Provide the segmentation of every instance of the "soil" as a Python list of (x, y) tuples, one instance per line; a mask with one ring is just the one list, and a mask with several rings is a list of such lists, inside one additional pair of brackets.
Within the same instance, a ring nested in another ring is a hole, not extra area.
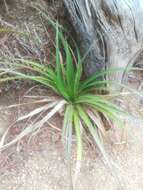
[[(35, 136), (29, 136), (20, 141), (17, 146), (13, 146), (0, 154), (0, 190), (65, 190), (69, 189), (70, 179), (68, 169), (68, 163), (65, 156), (62, 144), (60, 140), (60, 134), (61, 120), (58, 115), (51, 121), (55, 128), (52, 128), (47, 125)], [(110, 130), (107, 132), (108, 140), (107, 149), (117, 167), (117, 171), (124, 190), (143, 190), (143, 153), (142, 149), (143, 145), (143, 124), (139, 121), (135, 120), (127, 122), (125, 130), (120, 129), (114, 131)], [(82, 163), (82, 167), (77, 180), (76, 187), (77, 190), (118, 190), (117, 184), (107, 167), (106, 163), (103, 163), (101, 156), (97, 150), (86, 144), (85, 147), (84, 159)], [(22, 25), (23, 20), (27, 20), (31, 23), (37, 23), (36, 17), (33, 17), (33, 13), (27, 6), (28, 1), (24, 0), (18, 0), (20, 1), (13, 0), (13, 4), (7, 4), (7, 8), (3, 5), (0, 9), (2, 9), (1, 15), (9, 22), (18, 24), (20, 28)], [(0, 94), (0, 108), (11, 105), (23, 100), (24, 93), (30, 88), (30, 84), (22, 84), (18, 90), (16, 86), (11, 86), (6, 90), (2, 90)], [(28, 111), (32, 107), (24, 107), (26, 108), (6, 109), (0, 110), (0, 136), (19, 116)], [(23, 123), (12, 128), (10, 138), (17, 134), (24, 123)], [(52, 6), (52, 2), (48, 1), (48, 6), (49, 14), (56, 14), (56, 9)], [(72, 172), (74, 175), (75, 163), (75, 156), (74, 152), (76, 152), (74, 145), (73, 150)], [(45, 94), (45, 90), (41, 89), (38, 93)], [(117, 132), (122, 135), (122, 139), (116, 136)]]
[[(65, 157), (63, 146), (60, 140), (60, 134), (61, 120), (58, 115), (51, 121), (55, 129), (47, 125), (41, 130), (39, 134), (33, 136), (29, 136), (20, 141), (17, 146), (13, 146), (4, 151), (0, 155), (0, 189), (7, 190), (61, 190), (59, 189), (65, 190), (69, 189), (70, 178), (68, 172), (68, 163)], [(143, 134), (142, 123), (136, 120), (127, 123), (123, 134), (122, 130), (118, 129), (118, 134), (122, 134), (122, 141), (118, 141), (119, 139), (115, 136), (115, 131), (109, 130), (107, 133), (108, 143), (106, 148), (117, 167), (117, 172), (120, 180), (125, 190), (143, 190), (143, 156), (142, 147), (143, 141), (142, 136)], [(105, 189), (114, 190), (118, 189), (116, 182), (105, 163), (102, 162), (102, 158), (97, 149), (93, 150), (91, 146), (84, 144), (85, 150), (81, 169), (76, 184), (76, 189), (81, 190), (91, 190), (103, 190)], [(7, 109), (1, 110), (0, 117), (0, 123), (1, 131), (4, 131), (19, 115), (23, 115), (24, 113), (29, 111), (33, 107), (24, 107), (26, 108)], [(15, 103), (23, 101), (23, 95), (28, 89), (25, 85), (21, 90), (13, 91), (9, 94), (9, 93), (2, 94), (0, 98), (0, 107), (2, 108), (6, 106), (15, 104)], [(12, 128), (10, 138), (17, 134), (24, 123), (23, 123)], [(76, 150), (74, 144), (73, 149), (72, 172), (74, 175), (75, 163), (75, 154)], [(41, 89), (40, 93), (45, 94), (45, 90)]]

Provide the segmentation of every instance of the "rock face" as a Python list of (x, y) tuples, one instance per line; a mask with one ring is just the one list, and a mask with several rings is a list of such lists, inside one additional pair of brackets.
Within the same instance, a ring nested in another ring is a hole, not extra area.
[(85, 69), (84, 69), (86, 77), (87, 76), (91, 75), (96, 72), (95, 71), (103, 69), (105, 66), (105, 58), (100, 51), (98, 44), (97, 37), (98, 33), (95, 26), (93, 21), (94, 21), (93, 17), (91, 14), (90, 10), (88, 11), (86, 6), (85, 1), (76, 1), (64, 0), (65, 4), (70, 16), (70, 21), (71, 21), (76, 33), (77, 37), (78, 45), (79, 45), (82, 56), (82, 57), (86, 58), (84, 60)]
[(80, 33), (79, 41), (79, 45), (81, 52), (82, 56), (85, 57), (84, 60), (84, 72), (87, 77), (93, 75), (95, 72), (105, 68), (105, 57), (101, 56), (101, 54), (99, 52), (98, 46), (96, 41), (93, 41), (93, 39), (96, 39), (95, 35), (92, 31), (90, 34), (90, 35), (86, 33), (85, 32), (82, 36)]
[[(80, 45), (82, 56), (89, 52), (85, 60), (85, 72), (87, 75), (95, 73), (97, 70), (109, 67), (121, 67), (125, 68), (129, 65), (135, 64), (137, 56), (142, 52), (143, 32), (143, 23), (141, 18), (143, 18), (143, 3), (141, 0), (131, 1), (125, 0), (119, 1), (111, 0), (105, 1), (107, 0), (66, 0), (64, 1), (70, 15), (71, 21), (80, 40)], [(123, 72), (121, 72), (109, 77), (117, 79), (121, 81), (123, 76)]]

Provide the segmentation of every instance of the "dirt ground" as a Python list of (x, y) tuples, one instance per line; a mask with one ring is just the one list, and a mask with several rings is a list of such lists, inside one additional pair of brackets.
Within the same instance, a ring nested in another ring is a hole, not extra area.
[[(17, 146), (13, 146), (0, 154), (0, 190), (65, 190), (69, 189), (70, 178), (69, 177), (67, 163), (62, 144), (60, 140), (60, 130), (55, 129), (60, 126), (60, 121), (57, 116), (52, 122), (55, 128), (51, 128), (48, 126), (44, 127), (39, 134), (25, 138)], [(143, 190), (143, 137), (143, 124), (136, 120), (129, 122), (124, 132), (124, 136), (123, 140), (127, 142), (119, 145), (118, 140), (113, 130), (107, 133), (109, 140), (107, 147), (108, 151), (117, 167), (117, 171), (124, 190)], [(85, 145), (85, 152), (81, 170), (76, 185), (76, 190), (118, 190), (117, 185), (106, 165), (102, 161), (101, 157), (97, 150), (93, 150), (89, 145)], [(11, 4), (8, 3), (7, 7), (0, 5), (1, 17), (7, 21), (22, 27), (24, 21), (30, 24), (37, 21), (36, 17), (33, 14), (26, 6), (28, 2), (27, 0), (11, 0)], [(1, 89), (0, 98), (0, 107), (11, 105), (23, 100), (22, 97), (28, 88), (22, 85), (22, 88), (14, 90), (13, 86), (5, 90)], [(6, 109), (0, 111), (0, 134), (4, 132), (9, 125), (21, 114), (30, 108), (23, 109)], [(52, 1), (48, 1), (48, 6), (49, 14), (56, 14), (55, 8), (51, 6)], [(19, 126), (15, 126), (11, 131), (11, 137), (19, 132)], [(72, 172), (74, 173), (75, 164), (74, 159), (75, 155), (73, 155)], [(122, 131), (118, 130), (121, 135)], [(44, 1), (41, 1), (44, 5)]]
[[(55, 129), (48, 126), (45, 126), (38, 135), (26, 137), (17, 146), (13, 146), (0, 154), (0, 190), (5, 190), (65, 190), (69, 189), (69, 184), (70, 180), (68, 172), (67, 162), (65, 156), (62, 144), (60, 140), (60, 132)], [(127, 143), (119, 144), (113, 130), (107, 133), (109, 140), (107, 147), (109, 153), (117, 167), (118, 176), (125, 190), (143, 190), (143, 153), (142, 149), (143, 145), (143, 126), (141, 122), (137, 121), (131, 121), (124, 132), (124, 138), (121, 139), (126, 141)], [(118, 190), (117, 185), (106, 165), (102, 161), (101, 157), (97, 150), (93, 150), (89, 145), (85, 145), (85, 152), (81, 170), (76, 185), (78, 190), (103, 190), (108, 188), (110, 190)], [(17, 109), (1, 110), (0, 117), (0, 128), (4, 130), (21, 114), (25, 113), (29, 109)], [(22, 90), (5, 94), (6, 95), (1, 94), (0, 101), (0, 108), (13, 104), (21, 100), (26, 88)], [(60, 123), (58, 115), (52, 122), (53, 126), (58, 128)], [(11, 137), (19, 132), (19, 126), (12, 128)], [(72, 166), (72, 171), (74, 174), (75, 162), (73, 161)], [(75, 155), (73, 153), (73, 160), (74, 160)], [(77, 151), (73, 148), (75, 153)]]

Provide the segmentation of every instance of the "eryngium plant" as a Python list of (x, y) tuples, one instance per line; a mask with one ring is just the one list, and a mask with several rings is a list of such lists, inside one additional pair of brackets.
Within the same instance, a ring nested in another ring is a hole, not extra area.
[[(46, 88), (50, 89), (54, 92), (55, 96), (46, 96), (38, 102), (45, 104), (33, 110), (29, 113), (17, 119), (17, 122), (23, 121), (30, 118), (31, 119), (37, 117), (34, 121), (21, 131), (14, 139), (7, 143), (4, 142), (9, 131), (9, 128), (3, 136), (0, 143), (0, 150), (4, 150), (11, 145), (17, 142), (22, 138), (29, 134), (34, 132), (42, 128), (56, 113), (63, 112), (63, 118), (62, 139), (69, 156), (71, 155), (71, 151), (74, 133), (76, 137), (77, 151), (77, 172), (82, 159), (83, 149), (83, 140), (88, 134), (90, 137), (90, 141), (93, 140), (101, 152), (106, 163), (113, 172), (113, 168), (109, 158), (104, 148), (103, 141), (106, 131), (104, 120), (109, 127), (118, 126), (123, 127), (122, 119), (129, 115), (119, 107), (113, 103), (107, 89), (106, 88), (107, 84), (114, 83), (116, 81), (100, 81), (100, 77), (108, 73), (112, 73), (119, 70), (114, 69), (107, 71), (103, 71), (97, 72), (91, 77), (84, 79), (82, 75), (83, 67), (83, 61), (77, 48), (76, 55), (73, 53), (72, 49), (65, 38), (62, 31), (61, 27), (59, 27), (58, 23), (52, 23), (56, 30), (56, 39), (55, 48), (56, 52), (55, 59), (55, 65), (45, 65), (29, 59), (16, 58), (11, 61), (9, 60), (1, 60), (0, 75), (0, 82), (16, 80), (30, 80)], [(43, 116), (42, 118), (38, 115)]]

